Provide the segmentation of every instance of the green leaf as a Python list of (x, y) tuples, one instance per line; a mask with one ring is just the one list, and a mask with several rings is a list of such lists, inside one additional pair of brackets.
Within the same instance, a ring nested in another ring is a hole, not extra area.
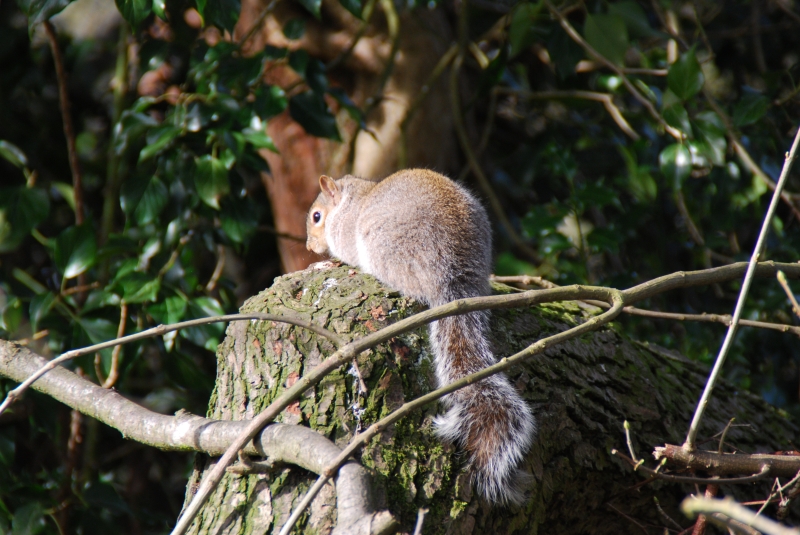
[(117, 338), (118, 325), (106, 319), (100, 318), (90, 318), (80, 317), (77, 321), (88, 337), (92, 344), (102, 343)]
[(22, 303), (18, 298), (14, 297), (8, 301), (0, 316), (0, 326), (10, 337), (17, 330), (22, 318)]
[(667, 82), (670, 90), (682, 100), (686, 100), (692, 97), (702, 89), (704, 82), (704, 77), (699, 63), (696, 58), (694, 48), (681, 55), (669, 69), (667, 77)]
[(154, 176), (149, 180), (137, 204), (133, 215), (136, 219), (139, 225), (144, 225), (156, 220), (169, 201), (169, 197), (167, 188), (160, 179)]
[(362, 19), (362, 4), (361, 0), (339, 0), (341, 5), (348, 11), (357, 18)]
[(0, 140), (0, 156), (14, 165), (19, 168), (24, 168), (28, 166), (28, 161), (23, 151), (11, 143), (4, 140)]
[(226, 235), (233, 241), (237, 243), (244, 243), (252, 236), (256, 229), (258, 224), (258, 213), (255, 203), (248, 198), (240, 199), (229, 197), (226, 201), (222, 203), (221, 220), (221, 226)]
[(688, 136), (692, 134), (691, 125), (688, 114), (684, 106), (680, 104), (675, 104), (663, 110), (663, 116), (667, 124), (679, 130)]
[(29, 34), (32, 36), (36, 26), (62, 11), (65, 7), (71, 3), (71, 0), (17, 0), (17, 4), (21, 11), (23, 11), (28, 18), (28, 26)]
[(284, 25), (282, 29), (283, 34), (287, 39), (294, 40), (300, 39), (304, 35), (305, 31), (305, 22), (303, 19), (295, 18), (287, 21)]
[(37, 295), (32, 298), (29, 307), (29, 316), (33, 332), (37, 332), (39, 323), (49, 314), (56, 301), (56, 296), (51, 292), (47, 292), (42, 294)]
[(289, 102), (289, 108), (291, 117), (301, 125), (309, 134), (320, 137), (341, 141), (335, 118), (324, 101), (312, 92), (308, 91), (292, 97)]
[(167, 20), (165, 0), (152, 0), (152, 9), (155, 14), (161, 19), (166, 22)]
[(584, 35), (588, 43), (599, 53), (617, 65), (623, 66), (625, 54), (629, 47), (629, 41), (627, 29), (624, 20), (619, 15), (609, 14), (587, 14), (584, 29)]
[(608, 4), (608, 10), (609, 14), (619, 16), (624, 22), (630, 34), (634, 37), (650, 37), (659, 35), (659, 33), (651, 28), (646, 14), (644, 10), (639, 4), (633, 1), (627, 0), (626, 1), (614, 2)]
[(222, 161), (210, 155), (205, 155), (195, 159), (196, 168), (195, 181), (197, 192), (201, 199), (208, 205), (218, 210), (220, 209), (219, 201), (221, 197), (229, 193), (228, 171)]
[[(203, 347), (211, 351), (215, 351), (220, 339), (224, 333), (224, 323), (213, 323), (179, 331), (182, 336), (198, 346)], [(188, 318), (199, 318), (222, 315), (224, 314), (224, 310), (216, 299), (205, 297), (200, 297), (190, 301), (188, 305)]]
[(575, 68), (578, 63), (584, 56), (584, 52), (582, 48), (574, 42), (564, 30), (560, 26), (556, 26), (551, 32), (550, 38), (547, 43), (547, 48), (559, 76), (562, 79), (575, 75)]
[(769, 105), (769, 99), (763, 95), (757, 94), (747, 94), (735, 105), (733, 113), (733, 122), (736, 127), (746, 126), (754, 123), (761, 119), (767, 112)]
[(176, 137), (181, 134), (182, 130), (177, 127), (169, 125), (164, 125), (150, 131), (147, 136), (147, 145), (140, 151), (139, 162), (143, 162), (159, 154), (170, 145)]
[(524, 2), (517, 5), (512, 16), (508, 36), (510, 47), (510, 56), (513, 57), (532, 45), (536, 38), (535, 31), (535, 25), (537, 17), (542, 7), (542, 2), (533, 3)]
[(298, 0), (299, 3), (310, 13), (317, 19), (321, 19), (321, 13), (320, 11), (322, 0)]
[(241, 4), (240, 0), (207, 0), (207, 4), (204, 12), (204, 16), (206, 21), (222, 30), (226, 30), (232, 34), (238, 21), (241, 9)]
[(29, 502), (14, 511), (12, 525), (11, 535), (34, 535), (41, 532), (45, 528), (44, 509), (38, 502)]
[(18, 188), (0, 188), (0, 253), (16, 249), (22, 241), (32, 230), (46, 219), (49, 213), (50, 203), (46, 192), (39, 188), (16, 187)]
[(129, 303), (135, 303), (152, 302), (156, 301), (160, 288), (161, 280), (145, 273), (134, 271), (117, 281), (115, 281), (115, 286), (121, 287), (123, 300)]
[(152, 10), (152, 0), (115, 0), (119, 11), (128, 23), (135, 28), (151, 14)]
[[(114, 130), (113, 143), (115, 154), (119, 156), (123, 154), (127, 149), (141, 138), (148, 129), (156, 127), (160, 125), (156, 119), (144, 113), (125, 110), (122, 115), (119, 122), (115, 126)], [(140, 98), (139, 102), (141, 106), (148, 102)]]
[(714, 111), (701, 112), (695, 117), (694, 124), (694, 128), (697, 139), (703, 143), (705, 156), (715, 165), (720, 166), (724, 165), (727, 148), (727, 139), (724, 125), (718, 115)]
[(260, 149), (264, 148), (276, 153), (279, 152), (272, 141), (271, 137), (262, 132), (245, 129), (242, 133), (246, 141), (252, 144), (255, 148)]
[(74, 189), (72, 185), (66, 183), (60, 182), (52, 182), (51, 187), (57, 191), (64, 199), (74, 212), (75, 210), (75, 202)]
[(57, 267), (67, 280), (75, 277), (89, 269), (96, 262), (97, 248), (94, 233), (94, 229), (91, 224), (87, 223), (80, 226), (69, 227), (56, 238), (55, 244), (54, 259)]
[(187, 307), (186, 301), (182, 298), (173, 296), (165, 299), (161, 302), (147, 307), (147, 311), (155, 321), (161, 324), (172, 324), (181, 321), (185, 315)]
[(689, 150), (686, 146), (679, 144), (672, 144), (663, 149), (659, 156), (659, 162), (660, 168), (663, 174), (671, 184), (674, 190), (680, 189), (684, 180), (690, 175), (692, 167), (691, 162), (691, 155)]

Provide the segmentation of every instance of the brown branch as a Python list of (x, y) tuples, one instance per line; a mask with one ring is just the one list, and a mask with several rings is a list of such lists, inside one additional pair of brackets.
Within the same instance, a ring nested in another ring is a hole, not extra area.
[(84, 219), (83, 212), (83, 205), (82, 180), (75, 141), (75, 137), (70, 110), (71, 108), (68, 93), (67, 77), (64, 66), (63, 59), (59, 46), (55, 29), (50, 21), (46, 20), (43, 24), (50, 46), (54, 60), (59, 92), (59, 99), (62, 117), (64, 133), (66, 138), (69, 162), (72, 175), (75, 205), (75, 220), (77, 225), (82, 224)]
[(715, 475), (745, 474), (758, 472), (766, 467), (771, 477), (794, 477), (800, 470), (800, 456), (791, 455), (724, 453), (697, 450), (691, 452), (680, 446), (666, 444), (662, 447), (656, 447), (653, 453), (656, 460), (665, 459), (669, 462), (691, 469), (703, 471)]
[(794, 294), (789, 285), (785, 275), (782, 271), (778, 271), (777, 275), (777, 279), (779, 283), (785, 292), (792, 305), (793, 311), (800, 318), (800, 305), (797, 301)]
[[(612, 449), (610, 453), (628, 462), (635, 471), (641, 472), (654, 479), (660, 479), (666, 481), (680, 483), (713, 484), (741, 484), (754, 482), (772, 475), (768, 466), (761, 465), (754, 470), (752, 474), (747, 476), (721, 479), (717, 478), (704, 478), (689, 476), (682, 476), (663, 473), (645, 466), (642, 461), (637, 462), (616, 449)], [(748, 473), (746, 472), (736, 472), (739, 473)]]

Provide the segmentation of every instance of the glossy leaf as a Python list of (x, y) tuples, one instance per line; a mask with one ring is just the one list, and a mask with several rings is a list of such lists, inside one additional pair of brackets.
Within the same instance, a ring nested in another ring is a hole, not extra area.
[(303, 19), (295, 18), (287, 21), (284, 25), (282, 29), (283, 34), (287, 39), (294, 40), (300, 39), (304, 35), (305, 31), (305, 22)]
[(689, 149), (685, 146), (681, 144), (673, 144), (666, 147), (659, 155), (659, 163), (661, 171), (665, 177), (674, 189), (679, 190), (686, 178), (690, 175), (692, 167), (691, 162), (691, 155)]
[(340, 4), (349, 12), (356, 17), (360, 19), (362, 18), (362, 11), (363, 9), (361, 0), (339, 0)]
[(185, 300), (179, 297), (168, 297), (161, 302), (147, 307), (147, 311), (153, 318), (157, 322), (161, 324), (172, 324), (183, 320), (187, 309), (187, 304)]
[(35, 27), (57, 14), (70, 4), (72, 0), (17, 0), (17, 6), (24, 12), (28, 19), (28, 26), (29, 34), (33, 35)]
[(129, 303), (155, 302), (162, 283), (159, 279), (144, 273), (134, 271), (119, 280), (115, 282), (115, 286), (121, 287), (122, 291), (122, 298)]
[(335, 118), (324, 101), (312, 92), (308, 91), (292, 97), (289, 102), (289, 108), (291, 117), (295, 120), (310, 134), (319, 137), (329, 138), (337, 141), (341, 140)]
[(256, 229), (258, 224), (258, 212), (253, 202), (249, 199), (237, 199), (229, 197), (226, 201), (222, 203), (221, 220), (222, 229), (231, 240), (237, 243), (244, 243), (252, 236)]
[(738, 102), (734, 108), (733, 115), (733, 121), (735, 126), (740, 127), (749, 125), (754, 123), (761, 119), (766, 113), (769, 107), (769, 99), (762, 95), (758, 94), (747, 94)]
[(310, 13), (316, 18), (319, 19), (321, 18), (321, 6), (322, 0), (298, 0), (299, 3)]
[(152, 0), (115, 0), (118, 8), (125, 20), (134, 27), (136, 27), (148, 17), (152, 11)]
[(14, 511), (10, 535), (35, 535), (41, 532), (45, 528), (44, 509), (38, 502), (32, 502), (24, 505)]
[(0, 327), (9, 335), (13, 335), (19, 326), (22, 319), (22, 314), (23, 310), (22, 303), (18, 298), (11, 298), (6, 304), (0, 316)]
[(264, 133), (259, 131), (246, 130), (242, 132), (242, 134), (247, 142), (252, 144), (256, 149), (267, 149), (273, 152), (277, 153), (278, 151), (270, 137)]
[(627, 29), (624, 21), (620, 16), (612, 14), (587, 14), (584, 28), (584, 35), (588, 43), (599, 53), (617, 65), (623, 66), (625, 54), (630, 46)]
[(16, 187), (18, 188), (0, 188), (0, 252), (6, 252), (16, 249), (30, 232), (46, 219), (49, 213), (50, 207), (49, 199), (46, 192), (39, 188)]
[(60, 234), (55, 241), (54, 258), (57, 268), (67, 280), (73, 278), (84, 272), (96, 263), (97, 247), (94, 234), (94, 227), (87, 223), (80, 226), (69, 227)]
[(28, 161), (23, 151), (13, 144), (4, 140), (0, 140), (0, 157), (8, 161), (20, 169), (28, 166)]
[(167, 148), (181, 133), (181, 129), (174, 126), (166, 125), (154, 129), (147, 134), (147, 145), (140, 151), (139, 162), (143, 162), (159, 154)]
[(34, 296), (31, 300), (29, 307), (29, 316), (31, 323), (33, 332), (38, 331), (39, 323), (44, 319), (45, 319), (52, 309), (56, 301), (56, 297), (51, 291)]
[(679, 130), (688, 136), (690, 136), (692, 132), (691, 125), (688, 114), (684, 106), (680, 104), (673, 104), (673, 105), (663, 110), (663, 116), (666, 122), (671, 126)]
[(208, 205), (218, 210), (220, 209), (219, 199), (229, 193), (228, 171), (221, 160), (210, 155), (205, 155), (195, 159), (196, 168), (195, 183), (198, 194), (202, 201)]
[(702, 89), (705, 79), (699, 63), (696, 58), (694, 48), (693, 48), (680, 56), (672, 66), (670, 66), (667, 77), (667, 82), (670, 89), (676, 96), (682, 100), (690, 99)]
[(139, 225), (144, 225), (152, 222), (156, 220), (169, 201), (168, 189), (158, 177), (153, 177), (145, 184), (147, 184), (137, 204), (133, 215)]
[(717, 114), (713, 111), (701, 112), (695, 117), (694, 124), (694, 129), (698, 140), (703, 142), (705, 149), (705, 154), (709, 161), (715, 165), (720, 166), (724, 165), (727, 148), (727, 139), (724, 125)]
[(240, 0), (208, 0), (203, 14), (206, 22), (228, 32), (233, 33), (241, 11), (241, 4)]

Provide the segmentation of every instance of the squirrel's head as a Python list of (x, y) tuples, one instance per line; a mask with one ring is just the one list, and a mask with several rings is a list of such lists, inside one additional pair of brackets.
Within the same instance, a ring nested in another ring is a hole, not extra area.
[(307, 249), (319, 254), (323, 254), (327, 253), (329, 249), (325, 233), (325, 227), (326, 219), (331, 210), (338, 204), (341, 199), (341, 191), (333, 179), (327, 176), (322, 175), (319, 180), (321, 191), (317, 198), (312, 205), (309, 211), (307, 219)]

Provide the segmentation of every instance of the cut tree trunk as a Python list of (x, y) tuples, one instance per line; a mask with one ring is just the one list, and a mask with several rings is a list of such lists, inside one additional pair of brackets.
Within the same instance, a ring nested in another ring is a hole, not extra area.
[[(615, 325), (547, 349), (508, 374), (535, 411), (539, 433), (522, 467), (533, 475), (528, 501), (521, 507), (491, 507), (475, 494), (461, 451), (434, 438), (431, 421), (441, 408), (431, 405), (410, 415), (369, 443), (357, 458), (371, 472), (374, 509), (390, 511), (400, 523), (400, 532), (412, 533), (419, 508), (428, 508), (423, 534), (595, 534), (636, 532), (663, 533), (666, 522), (653, 503), (656, 497), (662, 509), (685, 527), (691, 523), (677, 511), (677, 503), (696, 487), (662, 482), (639, 486), (643, 479), (609, 450), (627, 451), (623, 422), (630, 421), (636, 454), (653, 467), (652, 448), (666, 443), (681, 444), (708, 370), (674, 353), (626, 339)], [(333, 373), (282, 414), (280, 422), (310, 426), (342, 447), (355, 434), (402, 404), (435, 388), (432, 357), (427, 344), (427, 329), (403, 335), (358, 357), (358, 367), (368, 389), (359, 395), (357, 375), (352, 367)], [(238, 322), (230, 325), (225, 341), (218, 347), (218, 381), (209, 406), (209, 418), (248, 419), (266, 407), (280, 392), (334, 351), (332, 344), (301, 328), (264, 322)], [(420, 310), (422, 306), (349, 267), (328, 265), (279, 277), (272, 287), (247, 301), (241, 310), (297, 314), (348, 337), (365, 335)], [(294, 466), (281, 466), (266, 475), (226, 475), (193, 526), (191, 533), (277, 533), (316, 475)], [(733, 427), (725, 442), (748, 453), (792, 449), (799, 428), (757, 397), (724, 384), (717, 387), (701, 430), (699, 442), (723, 430), (731, 417), (747, 427)], [(493, 343), (497, 356), (508, 356), (541, 338), (566, 329), (596, 312), (590, 307), (568, 302), (492, 313)], [(296, 533), (328, 533), (336, 523), (335, 488), (329, 483), (294, 529)], [(199, 455), (187, 492), (187, 499), (212, 460)], [(736, 490), (738, 496), (764, 500), (764, 490), (752, 485)], [(511, 291), (508, 287), (495, 286), (497, 292)], [(714, 439), (708, 448), (718, 448)]]

